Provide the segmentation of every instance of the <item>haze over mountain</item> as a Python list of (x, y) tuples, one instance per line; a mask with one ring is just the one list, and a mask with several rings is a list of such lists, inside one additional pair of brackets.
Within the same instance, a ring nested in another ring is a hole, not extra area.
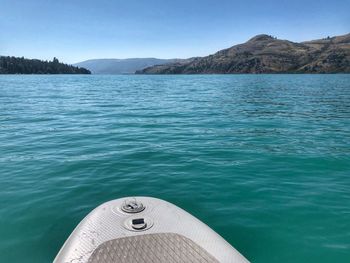
[(254, 37), (245, 43), (241, 44), (219, 51), (212, 55), (184, 60), (169, 64), (152, 66), (136, 72), (139, 74), (212, 74), (217, 73), (221, 74), (240, 73), (350, 73), (350, 34), (339, 36), (298, 43), (286, 40), (281, 40), (269, 35), (262, 34)]
[(127, 59), (94, 59), (88, 60), (74, 64), (75, 66), (87, 68), (89, 70), (94, 74), (134, 74), (137, 70), (141, 70), (145, 68), (150, 66), (159, 65), (181, 61), (180, 59), (168, 59), (146, 58), (131, 58)]

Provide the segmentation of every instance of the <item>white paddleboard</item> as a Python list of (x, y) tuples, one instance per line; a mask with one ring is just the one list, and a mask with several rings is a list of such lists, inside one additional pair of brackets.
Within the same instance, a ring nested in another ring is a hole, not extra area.
[(159, 199), (148, 197), (128, 197), (106, 202), (98, 207), (85, 217), (72, 233), (63, 246), (56, 257), (53, 263), (114, 263), (119, 262), (132, 263), (183, 262), (234, 262), (238, 263), (249, 262), (243, 256), (219, 235), (206, 225), (182, 209), (168, 202)]

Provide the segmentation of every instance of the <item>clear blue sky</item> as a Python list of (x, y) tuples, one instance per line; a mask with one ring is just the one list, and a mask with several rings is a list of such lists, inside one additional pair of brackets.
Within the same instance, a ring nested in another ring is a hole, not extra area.
[(271, 1), (253, 0), (150, 0), (25, 0), (0, 0), (0, 55), (26, 56), (30, 58), (51, 59), (55, 56), (68, 64), (92, 58), (118, 58), (137, 57), (182, 58), (207, 55), (221, 49), (243, 42), (257, 34), (265, 33), (294, 41), (301, 41), (348, 33), (350, 32), (350, 0), (335, 0), (331, 1), (317, 0), (277, 0)]

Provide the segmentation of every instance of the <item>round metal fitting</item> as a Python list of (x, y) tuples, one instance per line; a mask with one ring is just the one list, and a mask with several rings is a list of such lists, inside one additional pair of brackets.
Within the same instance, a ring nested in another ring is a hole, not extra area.
[(127, 213), (138, 213), (144, 210), (145, 208), (145, 206), (140, 202), (135, 199), (128, 199), (124, 201), (122, 207), (121, 205), (121, 210)]

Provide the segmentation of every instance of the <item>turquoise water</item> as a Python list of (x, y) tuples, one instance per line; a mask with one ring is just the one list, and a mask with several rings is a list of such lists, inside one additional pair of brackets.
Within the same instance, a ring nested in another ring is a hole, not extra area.
[(196, 216), (218, 232), (252, 262), (350, 262), (350, 75), (241, 75), (177, 76), (0, 76), (0, 262), (51, 262), (62, 244), (81, 219), (94, 207), (108, 200), (131, 195), (144, 195), (157, 197), (173, 202)]

